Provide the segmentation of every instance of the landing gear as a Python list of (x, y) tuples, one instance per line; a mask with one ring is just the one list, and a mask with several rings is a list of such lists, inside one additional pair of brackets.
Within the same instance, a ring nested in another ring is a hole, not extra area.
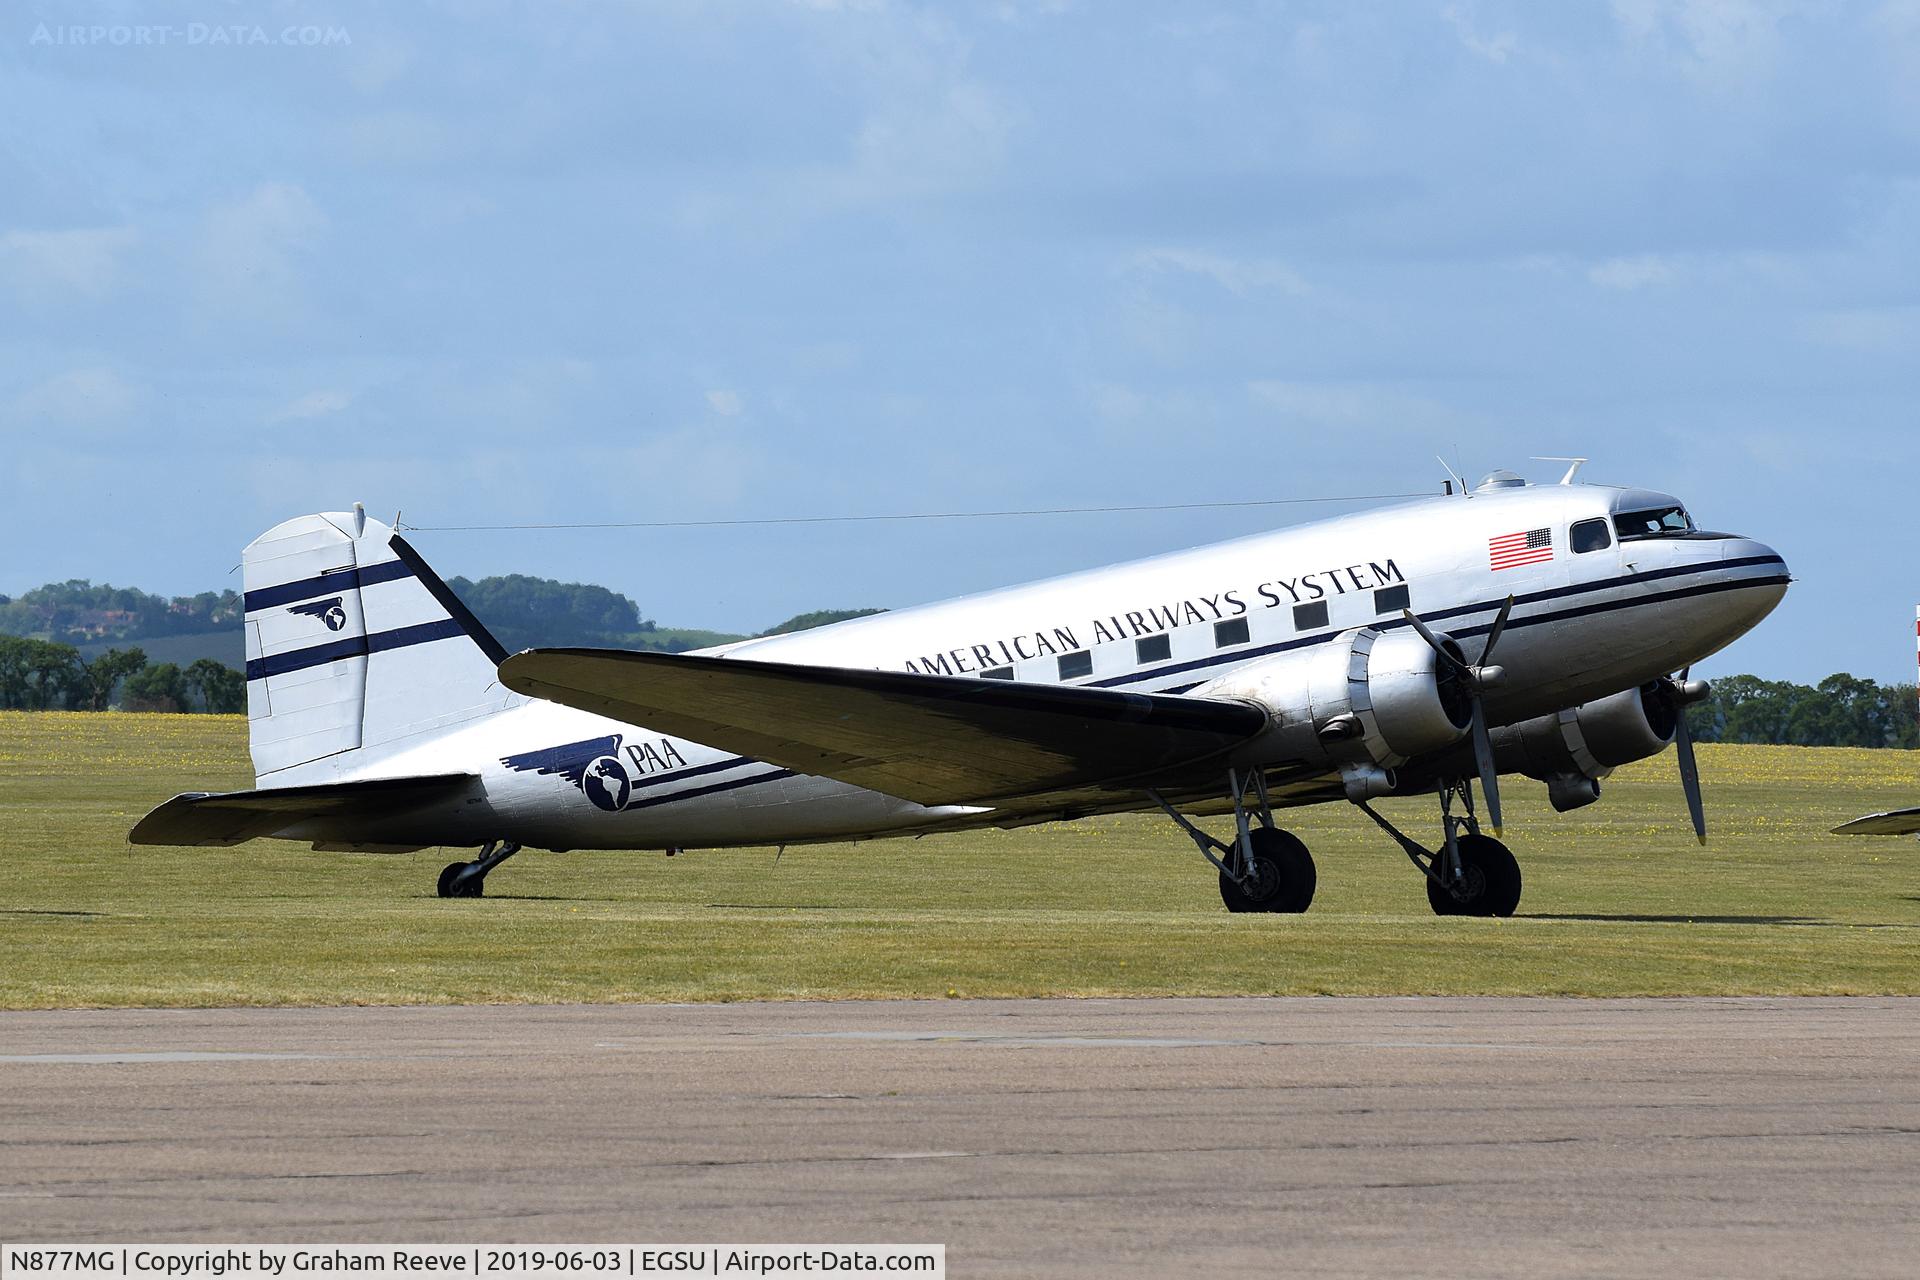
[(512, 841), (488, 841), (474, 861), (451, 863), (440, 872), (437, 888), (439, 898), (476, 898), (484, 896), (484, 879), (490, 871), (519, 851), (522, 846)]
[(1487, 835), (1460, 836), (1457, 842), (1461, 870), (1459, 877), (1447, 886), (1429, 877), (1426, 894), (1434, 914), (1497, 917), (1510, 917), (1518, 905), (1522, 887), (1521, 874), (1516, 858), (1503, 843)]
[[(1470, 782), (1444, 783), (1439, 791), (1444, 841), (1442, 849), (1431, 852), (1407, 837), (1363, 800), (1355, 804), (1395, 840), (1426, 879), (1429, 904), (1436, 915), (1508, 917), (1516, 911), (1522, 892), (1522, 877), (1517, 861), (1504, 843), (1481, 832)], [(1464, 813), (1454, 814), (1453, 805), (1458, 799)]]
[[(1303, 913), (1310, 907), (1318, 877), (1310, 852), (1297, 837), (1275, 826), (1264, 777), (1257, 769), (1245, 774), (1230, 769), (1227, 782), (1234, 801), (1237, 838), (1233, 844), (1224, 843), (1193, 825), (1155, 790), (1147, 793), (1193, 841), (1203, 856), (1218, 869), (1221, 896), (1229, 912)], [(1257, 800), (1252, 814), (1260, 825), (1252, 826), (1245, 795), (1250, 780)]]

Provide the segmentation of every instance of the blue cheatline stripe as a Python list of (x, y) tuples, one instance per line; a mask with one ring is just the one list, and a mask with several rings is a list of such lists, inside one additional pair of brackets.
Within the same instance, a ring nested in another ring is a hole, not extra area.
[(413, 576), (412, 571), (402, 560), (392, 560), (363, 568), (347, 567), (311, 578), (245, 592), (244, 609), (249, 612), (340, 593), (346, 589), (379, 584)]
[(732, 769), (742, 765), (762, 763), (750, 757), (737, 756), (705, 764), (646, 776), (636, 781), (635, 786), (645, 785), (651, 787)]
[(247, 680), (254, 680), (278, 676), (344, 659), (403, 648), (449, 638), (464, 637), (466, 632), (451, 618), (362, 636), (352, 637), (317, 646), (251, 660), (246, 665)]
[(797, 776), (797, 770), (780, 769), (774, 772), (736, 779), (661, 796), (652, 796), (630, 800), (624, 811), (661, 805)]
[[(1343, 627), (1279, 642), (1230, 651), (1085, 683), (1083, 687), (1110, 688), (1181, 673), (1204, 671), (1330, 642), (1352, 627)], [(1515, 607), (1689, 575), (1746, 567), (1785, 564), (1780, 556), (1767, 556), (1728, 561), (1720, 564), (1678, 567), (1514, 596)], [(1563, 610), (1510, 620), (1509, 629), (1647, 604), (1762, 585), (1783, 585), (1792, 581), (1786, 574), (1711, 583), (1671, 592), (1652, 594), (1570, 610)], [(1429, 624), (1485, 612), (1497, 611), (1506, 601), (1501, 599), (1459, 606), (1421, 615)], [(1381, 618), (1365, 625), (1382, 632), (1411, 626), (1404, 618)], [(1448, 633), (1459, 639), (1487, 634), (1491, 623)], [(1197, 686), (1191, 684), (1163, 692), (1180, 693)]]

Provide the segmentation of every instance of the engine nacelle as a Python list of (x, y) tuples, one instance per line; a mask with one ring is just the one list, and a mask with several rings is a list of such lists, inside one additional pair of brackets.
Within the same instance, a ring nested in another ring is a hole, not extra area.
[(1674, 741), (1680, 709), (1672, 689), (1664, 683), (1654, 683), (1493, 731), (1494, 756), (1501, 772), (1518, 772), (1547, 782), (1554, 809), (1564, 812), (1593, 802), (1599, 798), (1599, 782), (1617, 767), (1658, 754)]
[(1393, 769), (1412, 758), (1450, 746), (1461, 739), (1471, 722), (1468, 691), (1453, 668), (1443, 668), (1431, 646), (1413, 633), (1384, 634), (1369, 628), (1341, 634), (1334, 641), (1252, 663), (1191, 691), (1193, 696), (1244, 700), (1268, 709), (1273, 727), (1254, 746), (1263, 759), (1339, 766), (1353, 799), (1388, 794), (1394, 787)]

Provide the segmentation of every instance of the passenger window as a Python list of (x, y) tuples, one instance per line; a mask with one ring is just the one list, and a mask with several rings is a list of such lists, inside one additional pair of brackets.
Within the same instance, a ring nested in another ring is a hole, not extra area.
[(1587, 553), (1606, 549), (1613, 544), (1606, 519), (1591, 519), (1572, 524), (1570, 532), (1570, 542), (1573, 553)]
[(1006, 666), (983, 670), (979, 674), (982, 679), (1012, 680), (1014, 676), (1013, 668)]
[(1406, 584), (1390, 587), (1375, 591), (1375, 606), (1377, 614), (1399, 614), (1410, 607), (1410, 589)]
[(1250, 638), (1249, 621), (1244, 617), (1215, 623), (1214, 631), (1216, 648), (1224, 648), (1248, 643)]
[(1058, 673), (1061, 680), (1073, 679), (1090, 675), (1092, 671), (1092, 659), (1090, 651), (1082, 650), (1062, 655), (1058, 659)]
[(1138, 663), (1144, 664), (1168, 660), (1171, 655), (1170, 637), (1163, 634), (1136, 639), (1136, 659)]
[(1329, 608), (1327, 602), (1319, 601), (1295, 606), (1293, 612), (1295, 630), (1303, 631), (1329, 626)]

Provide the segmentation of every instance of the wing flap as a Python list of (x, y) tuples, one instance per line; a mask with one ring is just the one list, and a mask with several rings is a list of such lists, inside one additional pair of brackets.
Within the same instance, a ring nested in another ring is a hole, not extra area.
[(513, 655), (500, 664), (500, 679), (509, 689), (813, 774), (840, 780), (927, 805), (972, 804), (1161, 774), (1228, 751), (1265, 729), (1266, 713), (1247, 704), (1106, 690), (682, 655), (594, 649), (539, 649)]
[(375, 820), (447, 798), (475, 780), (475, 775), (462, 773), (382, 779), (222, 793), (191, 793), (179, 795), (152, 810), (129, 832), (129, 842), (142, 845), (197, 846), (228, 846), (269, 835), (310, 819), (347, 816)]

